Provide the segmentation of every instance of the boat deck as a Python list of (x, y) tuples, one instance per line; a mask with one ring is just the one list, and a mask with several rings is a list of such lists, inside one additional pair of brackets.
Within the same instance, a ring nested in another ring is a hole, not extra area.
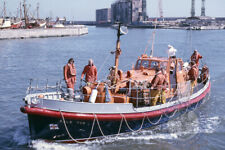
[(167, 103), (154, 106), (150, 106), (148, 105), (144, 106), (140, 105), (140, 107), (134, 107), (132, 103), (96, 103), (82, 102), (82, 95), (81, 97), (77, 96), (78, 98), (73, 100), (73, 101), (66, 100), (62, 100), (62, 93), (60, 92), (52, 92), (42, 93), (28, 94), (25, 98), (26, 103), (31, 107), (33, 107), (51, 110), (56, 111), (68, 112), (81, 113), (88, 113), (105, 114), (126, 113), (133, 113), (148, 112), (158, 110), (165, 108), (167, 108), (178, 105), (184, 103), (186, 103), (202, 95), (208, 89), (210, 85), (209, 81), (205, 84), (198, 84), (198, 86), (196, 86), (192, 95), (187, 95), (182, 97), (178, 95), (172, 98), (167, 99)]

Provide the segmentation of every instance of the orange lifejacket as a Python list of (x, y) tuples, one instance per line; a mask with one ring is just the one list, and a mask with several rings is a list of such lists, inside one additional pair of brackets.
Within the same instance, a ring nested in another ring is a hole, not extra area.
[(191, 81), (195, 81), (197, 79), (198, 75), (198, 71), (196, 66), (194, 66), (196, 65), (192, 66), (188, 73), (189, 78)]
[(167, 85), (164, 83), (166, 82), (165, 75), (164, 75), (160, 72), (156, 74), (151, 83), (152, 85), (152, 87), (153, 89), (162, 90), (162, 89), (165, 90), (165, 87), (163, 86)]
[(208, 77), (209, 74), (209, 70), (207, 66), (205, 64), (202, 69), (201, 74), (200, 76), (202, 81), (205, 81)]
[(76, 69), (74, 64), (72, 64), (72, 65), (68, 63), (69, 64), (65, 65), (63, 71), (64, 69), (63, 73), (64, 71), (64, 78), (66, 82), (68, 88), (73, 88), (74, 90), (74, 85), (76, 81)]

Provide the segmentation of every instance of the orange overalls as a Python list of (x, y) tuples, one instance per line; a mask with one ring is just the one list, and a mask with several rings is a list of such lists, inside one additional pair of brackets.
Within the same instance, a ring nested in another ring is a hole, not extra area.
[(74, 64), (69, 64), (69, 63), (65, 66), (64, 67), (64, 78), (66, 82), (67, 86), (67, 88), (72, 88), (74, 91), (74, 87), (76, 80), (76, 69)]
[(198, 75), (198, 69), (197, 65), (193, 65), (189, 71), (188, 74), (189, 80), (191, 80), (191, 95), (193, 92), (193, 90), (196, 84)]
[(193, 53), (191, 57), (191, 61), (194, 61), (198, 67), (199, 65), (199, 59), (203, 58), (202, 57), (198, 52), (197, 53)]
[(97, 70), (95, 66), (94, 65), (90, 66), (91, 65), (86, 65), (84, 68), (83, 72), (82, 73), (81, 77), (82, 79), (84, 75), (86, 75), (85, 78), (86, 81), (89, 82), (95, 82), (97, 79)]
[(161, 90), (166, 90), (162, 87), (164, 87), (166, 80), (165, 81), (165, 76), (160, 72), (156, 74), (151, 83), (152, 83), (152, 86), (153, 90), (151, 90), (151, 106), (155, 106), (158, 101), (160, 102), (161, 96), (162, 98), (161, 102), (164, 103), (166, 102), (165, 98), (166, 100), (165, 93)]
[(207, 80), (209, 75), (209, 70), (207, 66), (205, 64), (202, 69), (200, 77), (201, 77), (201, 81), (204, 83), (206, 83)]

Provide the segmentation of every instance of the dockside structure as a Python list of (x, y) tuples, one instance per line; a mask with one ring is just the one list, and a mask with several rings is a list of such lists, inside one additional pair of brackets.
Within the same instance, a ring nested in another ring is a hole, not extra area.
[(97, 25), (104, 24), (108, 24), (109, 22), (113, 24), (119, 21), (120, 22), (121, 22), (128, 25), (132, 24), (136, 24), (143, 21), (147, 20), (148, 18), (146, 11), (146, 0), (117, 0), (116, 2), (111, 5), (111, 10), (110, 8), (100, 9), (96, 10), (96, 21)]

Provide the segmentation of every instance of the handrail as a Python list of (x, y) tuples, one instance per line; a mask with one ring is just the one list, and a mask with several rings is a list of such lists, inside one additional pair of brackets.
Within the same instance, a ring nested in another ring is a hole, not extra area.
[[(123, 96), (115, 95), (111, 95), (112, 98), (121, 98), (125, 96), (126, 98), (125, 104), (126, 103), (128, 103), (127, 98), (131, 99), (136, 100), (136, 107), (138, 107), (139, 102), (143, 102), (143, 100), (147, 100), (146, 99), (150, 101), (153, 97), (150, 96), (151, 88), (137, 87), (133, 88), (120, 88), (127, 90)], [(60, 94), (64, 93), (63, 90), (64, 89), (66, 89), (66, 87), (61, 85), (61, 80), (60, 82), (56, 82), (58, 83), (54, 86), (50, 86), (46, 85), (45, 87), (32, 87), (30, 83), (30, 85), (27, 89), (28, 92), (26, 93), (31, 94), (31, 91), (36, 91), (34, 92), (41, 91), (47, 91), (46, 89), (52, 90), (56, 90), (57, 92), (58, 94)], [(167, 96), (167, 102), (169, 102), (173, 101), (175, 96), (179, 96), (179, 98), (186, 97), (190, 97), (190, 89), (183, 90), (180, 96), (178, 92), (179, 90), (179, 88), (175, 88), (177, 89), (173, 92), (173, 96), (168, 98)], [(196, 89), (199, 90), (199, 87), (203, 86), (205, 81), (209, 79), (208, 78), (198, 83), (197, 84), (194, 88), (198, 88)], [(145, 96), (143, 96), (143, 93), (140, 97), (139, 95), (140, 93), (138, 92), (144, 92), (142, 91), (147, 90), (149, 94), (149, 95)], [(131, 96), (131, 92), (128, 92), (133, 90), (137, 92), (135, 97), (133, 96)], [(101, 95), (97, 95), (97, 98), (103, 98), (106, 96)], [(92, 94), (82, 94), (82, 96), (87, 97), (91, 95)], [(75, 92), (82, 92), (79, 90), (75, 90)], [(112, 90), (115, 88), (110, 88), (108, 89)], [(58, 93), (59, 91), (62, 91), (59, 93)], [(184, 83), (186, 83), (185, 81)]]

